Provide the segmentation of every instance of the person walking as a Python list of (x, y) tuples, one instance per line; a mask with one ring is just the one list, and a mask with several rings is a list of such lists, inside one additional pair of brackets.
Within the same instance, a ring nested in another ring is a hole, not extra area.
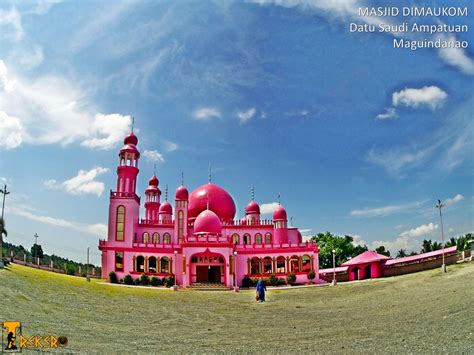
[(265, 296), (266, 286), (264, 280), (261, 278), (260, 278), (257, 283), (256, 287), (256, 291), (258, 298), (258, 302), (265, 302)]

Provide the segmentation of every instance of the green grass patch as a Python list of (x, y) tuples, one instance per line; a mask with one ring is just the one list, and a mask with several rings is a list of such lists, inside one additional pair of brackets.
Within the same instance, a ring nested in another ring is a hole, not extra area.
[(432, 352), (439, 353), (454, 352), (474, 353), (473, 321), (474, 317), (473, 303), (474, 263), (447, 267), (449, 273), (442, 275), (438, 269), (404, 276), (325, 287), (268, 291), (268, 303), (256, 303), (254, 291), (228, 292), (173, 291), (104, 285), (93, 279), (89, 284), (84, 278), (51, 273), (17, 265), (10, 265), (8, 269), (0, 270), (0, 320), (20, 320), (25, 335), (44, 334), (65, 335), (70, 340), (66, 351), (73, 352), (240, 352), (370, 352)]

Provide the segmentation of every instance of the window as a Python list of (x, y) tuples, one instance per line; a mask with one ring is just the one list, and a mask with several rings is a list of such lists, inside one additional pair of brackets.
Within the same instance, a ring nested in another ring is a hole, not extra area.
[(271, 257), (265, 257), (263, 261), (263, 268), (264, 273), (272, 273), (272, 261)]
[(140, 272), (144, 272), (144, 264), (145, 266), (144, 257), (142, 256), (138, 256), (136, 259), (136, 271)]
[(235, 244), (239, 244), (239, 235), (235, 233), (235, 234), (232, 235), (232, 243)]
[(277, 269), (277, 273), (285, 273), (286, 268), (285, 265), (285, 257), (281, 256), (280, 255), (277, 259), (277, 266), (276, 264)]
[(149, 257), (148, 262), (148, 269), (150, 273), (156, 273), (156, 258), (152, 256), (153, 257)]
[(309, 256), (308, 255), (304, 255), (302, 258), (302, 271), (307, 272), (311, 271), (311, 260)]
[(118, 206), (117, 208), (116, 221), (116, 240), (119, 241), (123, 241), (124, 239), (124, 227), (125, 217), (124, 219), (125, 213), (125, 207), (123, 206)]
[(182, 242), (183, 232), (183, 211), (181, 210), (179, 210), (178, 215), (178, 243), (180, 243)]
[(152, 236), (152, 240), (154, 244), (159, 244), (160, 242), (160, 237), (158, 233), (154, 233)]
[(171, 244), (171, 235), (169, 233), (165, 233), (163, 236), (163, 243), (166, 244)]
[(255, 257), (254, 256), (251, 260), (251, 274), (259, 274), (260, 272), (260, 263), (259, 258)]
[(148, 243), (149, 241), (149, 234), (146, 232), (144, 232), (142, 238), (142, 242), (144, 243)]
[(258, 232), (255, 236), (255, 244), (262, 244), (262, 235), (259, 233)]
[(166, 257), (162, 257), (160, 261), (160, 272), (165, 274), (169, 273), (169, 259)]
[(116, 271), (123, 271), (123, 252), (115, 252), (115, 267)]
[(272, 234), (270, 233), (266, 233), (265, 236), (265, 244), (272, 244)]
[(290, 260), (290, 264), (291, 272), (299, 272), (299, 257), (295, 255), (293, 255)]
[(251, 238), (249, 234), (244, 234), (243, 239), (244, 244), (248, 245), (249, 244), (251, 243)]

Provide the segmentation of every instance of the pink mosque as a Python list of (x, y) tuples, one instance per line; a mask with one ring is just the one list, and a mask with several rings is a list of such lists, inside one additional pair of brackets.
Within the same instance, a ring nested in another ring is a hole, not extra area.
[[(151, 177), (145, 191), (144, 218), (140, 218), (140, 198), (136, 193), (136, 187), (140, 154), (137, 148), (138, 139), (132, 131), (124, 140), (124, 146), (120, 149), (116, 191), (110, 191), (108, 239), (99, 241), (99, 248), (102, 253), (102, 277), (107, 279), (109, 272), (114, 271), (119, 279), (129, 274), (135, 278), (143, 274), (160, 277), (175, 276), (177, 283), (181, 288), (203, 283), (220, 284), (225, 287), (241, 286), (243, 277), (267, 277), (272, 274), (284, 279), (290, 272), (296, 274), (296, 283), (319, 282), (318, 269), (318, 246), (312, 242), (303, 242), (301, 234), (296, 227), (288, 227), (286, 210), (280, 205), (274, 211), (272, 220), (261, 219), (260, 206), (252, 199), (245, 209), (245, 218), (235, 220), (236, 206), (230, 194), (210, 181), (190, 193), (183, 184), (176, 189), (174, 207), (167, 200), (161, 203), (161, 192), (158, 179), (155, 175)], [(313, 270), (316, 276), (314, 280), (308, 280), (307, 273)]]

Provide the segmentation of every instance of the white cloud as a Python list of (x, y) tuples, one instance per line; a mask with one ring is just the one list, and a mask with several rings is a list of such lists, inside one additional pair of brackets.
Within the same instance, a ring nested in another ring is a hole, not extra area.
[(201, 107), (192, 112), (192, 116), (197, 120), (202, 121), (206, 121), (210, 120), (214, 118), (220, 118), (222, 117), (220, 112), (217, 108), (213, 107)]
[(170, 141), (166, 141), (166, 140), (164, 141), (165, 149), (168, 152), (172, 152), (178, 149), (179, 147), (177, 143)]
[(249, 110), (237, 113), (237, 116), (239, 120), (240, 124), (243, 124), (250, 120), (255, 114), (256, 113), (256, 109), (254, 108), (250, 108)]
[(24, 32), (22, 25), (21, 15), (14, 6), (8, 10), (0, 9), (0, 38), (10, 39), (17, 41), (23, 38)]
[(454, 198), (449, 198), (441, 202), (444, 202), (445, 206), (449, 206), (453, 205), (458, 202), (462, 201), (464, 198), (465, 197), (460, 194), (458, 194), (453, 197)]
[(378, 114), (376, 117), (376, 119), (381, 120), (385, 120), (394, 119), (398, 117), (398, 115), (395, 108), (389, 107), (391, 108), (387, 108), (385, 113)]
[(57, 186), (57, 181), (54, 179), (50, 179), (43, 182), (43, 183), (45, 187), (52, 189), (52, 188), (56, 188), (58, 185)]
[(99, 237), (106, 238), (108, 233), (108, 226), (104, 224), (98, 223), (96, 224), (86, 225), (86, 226), (85, 230), (90, 234), (95, 235)]
[(260, 205), (260, 210), (263, 215), (273, 214), (274, 210), (279, 206), (279, 203), (277, 202), (273, 202), (269, 203), (265, 203)]
[(433, 110), (441, 107), (448, 96), (446, 92), (436, 86), (425, 86), (419, 89), (411, 88), (406, 88), (398, 92), (394, 92), (392, 96), (392, 104), (395, 106), (401, 105), (409, 107), (416, 108), (426, 106)]
[(7, 149), (12, 149), (17, 147), (22, 144), (23, 138), (23, 128), (19, 119), (15, 117), (10, 116), (4, 112), (0, 111), (0, 142), (2, 142), (2, 146)]
[(24, 68), (30, 69), (35, 67), (42, 63), (44, 59), (44, 55), (42, 47), (35, 46), (30, 50), (24, 48), (23, 47), (21, 51), (15, 52), (18, 62)]
[(131, 124), (131, 120), (130, 116), (124, 116), (117, 113), (107, 115), (101, 114), (96, 114), (89, 131), (94, 138), (84, 140), (81, 145), (91, 148), (95, 148), (107, 150), (113, 148), (117, 143), (121, 141), (128, 132)]
[(88, 171), (80, 170), (76, 176), (70, 179), (63, 182), (62, 184), (65, 190), (70, 193), (75, 195), (86, 194), (95, 194), (100, 197), (105, 188), (104, 183), (95, 180), (97, 176), (98, 176), (108, 171), (108, 168), (97, 167)]
[(158, 162), (156, 161), (164, 162), (165, 160), (162, 154), (155, 150), (145, 150), (143, 154), (144, 157), (151, 161)]
[(43, 15), (49, 12), (49, 11), (53, 6), (62, 2), (64, 1), (62, 0), (37, 0), (36, 4), (34, 6), (28, 13), (30, 13), (38, 15)]
[[(468, 57), (465, 51), (461, 48), (440, 48), (438, 51), (440, 58), (447, 63), (457, 68), (464, 73), (470, 75), (474, 75), (474, 60)], [(443, 40), (451, 41), (455, 40), (455, 36), (451, 35), (444, 35), (439, 37)]]
[(434, 231), (438, 228), (438, 224), (428, 223), (430, 224), (421, 225), (415, 228), (405, 231), (400, 234), (400, 237), (417, 237), (432, 233)]
[(420, 207), (422, 204), (422, 202), (414, 202), (412, 203), (396, 205), (390, 205), (374, 208), (355, 209), (350, 212), (350, 215), (356, 217), (365, 217), (369, 218), (378, 217), (382, 217), (398, 213), (408, 212)]
[(384, 167), (391, 176), (404, 176), (407, 169), (415, 167), (423, 163), (427, 157), (429, 157), (434, 147), (430, 147), (423, 149), (416, 150), (416, 148), (412, 149), (408, 147), (403, 147), (399, 148), (394, 148), (383, 151), (379, 151), (372, 149), (367, 153), (367, 160), (372, 163)]
[[(14, 122), (18, 138), (19, 127), (22, 127), (21, 140), (16, 139), (16, 147), (22, 143), (35, 144), (59, 144), (66, 145), (77, 142), (88, 148), (97, 149), (112, 149), (121, 141), (128, 131), (131, 124), (131, 118), (117, 113), (111, 114), (96, 113), (95, 108), (86, 101), (86, 93), (78, 86), (61, 77), (53, 76), (40, 77), (31, 82), (26, 81), (19, 78), (9, 79), (8, 70), (4, 62), (0, 59), (0, 90), (0, 111), (11, 117), (17, 118)], [(11, 127), (12, 119), (8, 119)]]

